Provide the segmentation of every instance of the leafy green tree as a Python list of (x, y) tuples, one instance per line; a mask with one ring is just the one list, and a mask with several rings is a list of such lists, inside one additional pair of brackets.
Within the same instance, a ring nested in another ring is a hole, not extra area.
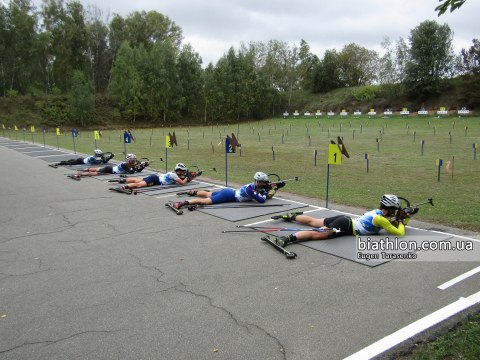
[(344, 83), (341, 77), (341, 73), (338, 61), (338, 57), (339, 55), (335, 49), (330, 50), (326, 50), (323, 58), (315, 67), (313, 72), (312, 87), (312, 93), (326, 93), (338, 88), (344, 87)]
[(4, 98), (6, 95), (6, 81), (5, 74), (6, 70), (5, 68), (6, 64), (5, 64), (7, 52), (6, 48), (7, 46), (6, 42), (8, 33), (7, 21), (8, 15), (9, 17), (8, 10), (1, 2), (0, 4), (0, 61), (1, 81), (0, 85), (1, 95), (2, 93)]
[(464, 74), (462, 80), (460, 99), (466, 102), (469, 107), (476, 108), (476, 106), (480, 104), (480, 41), (477, 39), (473, 39), (473, 45), (467, 50), (462, 48), (461, 54), (462, 58), (461, 69)]
[(288, 103), (289, 107), (291, 103), (291, 99), (292, 91), (298, 88), (299, 83), (298, 70), (297, 66), (298, 66), (300, 60), (299, 51), (298, 47), (294, 44), (291, 49), (289, 48), (284, 49), (281, 53), (281, 68), (284, 75), (283, 81), (280, 83), (280, 87), (285, 91), (289, 91)]
[(178, 80), (182, 89), (182, 96), (185, 102), (185, 107), (183, 108), (182, 115), (194, 117), (198, 115), (199, 107), (202, 99), (201, 92), (203, 85), (201, 73), (202, 73), (202, 67), (201, 69), (202, 60), (198, 53), (196, 53), (190, 44), (188, 44), (183, 46), (178, 58), (176, 65), (176, 71), (178, 75)]
[(148, 57), (148, 67), (145, 73), (145, 78), (147, 82), (148, 93), (150, 94), (150, 104), (154, 106), (157, 110), (149, 111), (155, 113), (158, 118), (163, 111), (163, 121), (167, 122), (167, 117), (174, 118), (179, 116), (184, 103), (181, 92), (181, 85), (178, 79), (178, 74), (175, 67), (176, 63), (175, 50), (170, 42), (160, 42), (155, 44)]
[(124, 110), (124, 114), (131, 119), (131, 122), (135, 122), (137, 116), (143, 114), (147, 99), (147, 89), (144, 76), (144, 70), (147, 54), (142, 44), (138, 48), (132, 49), (126, 40), (120, 47), (112, 72), (114, 76), (114, 80), (110, 87), (110, 94), (120, 105)]
[(8, 6), (8, 9), (4, 8), (0, 10), (2, 13), (2, 40), (0, 40), (0, 47), (4, 47), (0, 54), (0, 59), (5, 83), (4, 87), (4, 91), (8, 89), (12, 90), (15, 89), (21, 93), (25, 93), (35, 75), (34, 66), (34, 54), (32, 50), (36, 37), (37, 16), (33, 5), (30, 0), (11, 0)]
[(310, 52), (310, 48), (307, 42), (302, 39), (300, 43), (300, 49), (299, 53), (300, 63), (298, 66), (298, 74), (301, 87), (306, 90), (312, 90), (313, 84), (313, 76), (314, 70), (319, 61), (318, 57)]
[(93, 111), (95, 106), (94, 90), (94, 85), (90, 80), (86, 78), (83, 72), (78, 70), (74, 70), (71, 81), (71, 85), (69, 101), (70, 101), (71, 113), (74, 118), (81, 121), (81, 126), (83, 127), (88, 117)]
[(107, 90), (110, 67), (109, 69), (108, 34), (108, 27), (106, 23), (103, 19), (103, 11), (95, 5), (88, 6), (86, 20), (87, 42), (87, 46), (86, 50), (88, 62), (88, 66), (90, 78), (95, 86), (96, 92), (103, 92)]
[(410, 96), (425, 99), (433, 95), (439, 94), (442, 89), (442, 79), (448, 77), (452, 69), (454, 57), (452, 42), (453, 38), (453, 33), (447, 24), (440, 25), (434, 21), (426, 20), (412, 30), (409, 37), (410, 45), (409, 55), (410, 59), (406, 67), (406, 76), (405, 83), (406, 89)]
[(143, 12), (136, 11), (128, 15), (128, 16), (125, 20), (125, 28), (124, 30), (125, 40), (129, 41), (132, 47), (136, 47), (142, 44), (148, 52), (151, 50), (154, 44), (158, 42), (169, 42), (178, 52), (183, 38), (181, 27), (177, 25), (166, 16), (155, 11)]
[(452, 12), (461, 7), (466, 1), (467, 0), (440, 0), (438, 1), (442, 3), (434, 9), (439, 12), (437, 16), (441, 16), (443, 14), (450, 8), (450, 12)]
[(74, 70), (80, 70), (85, 71), (88, 69), (87, 48), (88, 39), (85, 21), (85, 12), (81, 3), (77, 1), (68, 2), (65, 7), (63, 0), (44, 0), (42, 7), (42, 13), (45, 29), (52, 39), (52, 54), (53, 58), (52, 71), (55, 84), (64, 92), (67, 92), (70, 86), (70, 80)]
[(338, 57), (338, 65), (340, 69), (342, 79), (346, 86), (354, 87), (368, 85), (372, 83), (377, 78), (378, 60), (378, 55), (375, 51), (366, 49), (366, 48), (354, 43), (351, 43), (344, 46)]

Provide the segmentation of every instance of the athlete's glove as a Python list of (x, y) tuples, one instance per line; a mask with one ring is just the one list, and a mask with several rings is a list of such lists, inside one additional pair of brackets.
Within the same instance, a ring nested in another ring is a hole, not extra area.
[(203, 172), (202, 171), (198, 171), (197, 173), (197, 177), (198, 176), (202, 175)]
[(267, 193), (267, 199), (269, 199), (274, 198), (272, 197), (276, 194), (276, 190), (273, 189), (271, 190)]
[(411, 213), (412, 215), (417, 213), (419, 210), (419, 208), (418, 207), (414, 207), (412, 212)]
[(272, 187), (270, 183), (266, 183), (268, 184), (264, 185), (262, 189), (266, 192), (268, 193), (268, 192), (272, 190)]
[(143, 168), (144, 168), (150, 165), (151, 162), (150, 161), (146, 161), (141, 163)]
[(142, 164), (140, 163), (138, 164), (136, 164), (134, 168), (134, 170), (138, 172), (142, 170), (143, 168)]
[(190, 179), (192, 179), (196, 177), (197, 176), (197, 172), (188, 172), (187, 174), (187, 178)]

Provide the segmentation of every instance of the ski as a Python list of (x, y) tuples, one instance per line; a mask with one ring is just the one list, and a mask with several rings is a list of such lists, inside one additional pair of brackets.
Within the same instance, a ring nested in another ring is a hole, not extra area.
[(183, 214), (183, 210), (178, 210), (180, 209), (175, 208), (174, 204), (170, 203), (165, 203), (165, 206), (169, 207), (171, 209), (175, 212), (176, 212), (177, 215), (181, 215)]
[(125, 194), (130, 195), (134, 192), (132, 190), (128, 191), (120, 187), (116, 187), (118, 188), (109, 188), (109, 190), (114, 191), (116, 192)]
[(272, 240), (267, 236), (263, 237), (262, 236), (261, 240), (265, 241), (270, 244), (276, 249), (281, 252), (285, 255), (287, 259), (295, 259), (297, 255), (294, 253), (287, 250), (280, 246)]

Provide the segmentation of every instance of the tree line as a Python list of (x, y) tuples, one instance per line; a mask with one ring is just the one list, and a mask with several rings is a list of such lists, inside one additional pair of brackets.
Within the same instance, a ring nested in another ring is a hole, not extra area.
[(368, 87), (357, 96), (367, 99), (378, 91), (377, 85), (394, 94), (405, 93), (415, 98), (424, 99), (441, 93), (446, 79), (462, 75), (464, 87), (462, 93), (468, 103), (475, 105), (479, 101), (480, 53), (478, 40), (474, 39), (472, 47), (455, 56), (453, 49), (453, 32), (448, 25), (428, 20), (411, 30), (408, 42), (401, 38), (395, 41), (385, 38), (382, 43), (383, 55), (354, 43), (347, 44), (339, 51), (335, 49), (326, 50), (322, 58), (312, 53), (307, 42), (302, 39), (298, 46), (279, 41), (241, 43), (236, 49), (232, 46), (217, 62), (202, 67), (202, 59), (190, 44), (182, 44), (183, 36), (181, 28), (167, 16), (155, 11), (135, 11), (124, 17), (117, 14), (110, 15), (94, 5), (84, 8), (79, 1), (44, 0), (39, 9), (35, 8), (30, 0), (12, 0), (6, 5), (0, 4), (0, 93), (5, 97), (21, 94), (31, 96), (68, 94), (70, 98), (71, 114), (84, 125), (94, 105), (93, 93), (105, 93), (124, 118), (130, 120), (167, 121), (181, 117), (200, 118), (210, 121), (269, 117), (290, 109), (293, 90), (301, 89), (316, 93), (323, 93), (344, 87)]

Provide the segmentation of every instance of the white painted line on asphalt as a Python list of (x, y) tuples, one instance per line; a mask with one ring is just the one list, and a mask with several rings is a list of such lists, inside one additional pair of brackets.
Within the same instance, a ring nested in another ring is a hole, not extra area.
[(439, 289), (444, 290), (451, 286), (452, 286), (465, 279), (475, 274), (480, 272), (480, 266), (478, 267), (473, 269), (439, 286), (438, 287)]
[(401, 343), (419, 333), (470, 307), (480, 302), (480, 292), (478, 292), (466, 298), (460, 298), (455, 302), (442, 308), (427, 316), (409, 325), (386, 337), (350, 356), (343, 360), (363, 360), (370, 359)]

